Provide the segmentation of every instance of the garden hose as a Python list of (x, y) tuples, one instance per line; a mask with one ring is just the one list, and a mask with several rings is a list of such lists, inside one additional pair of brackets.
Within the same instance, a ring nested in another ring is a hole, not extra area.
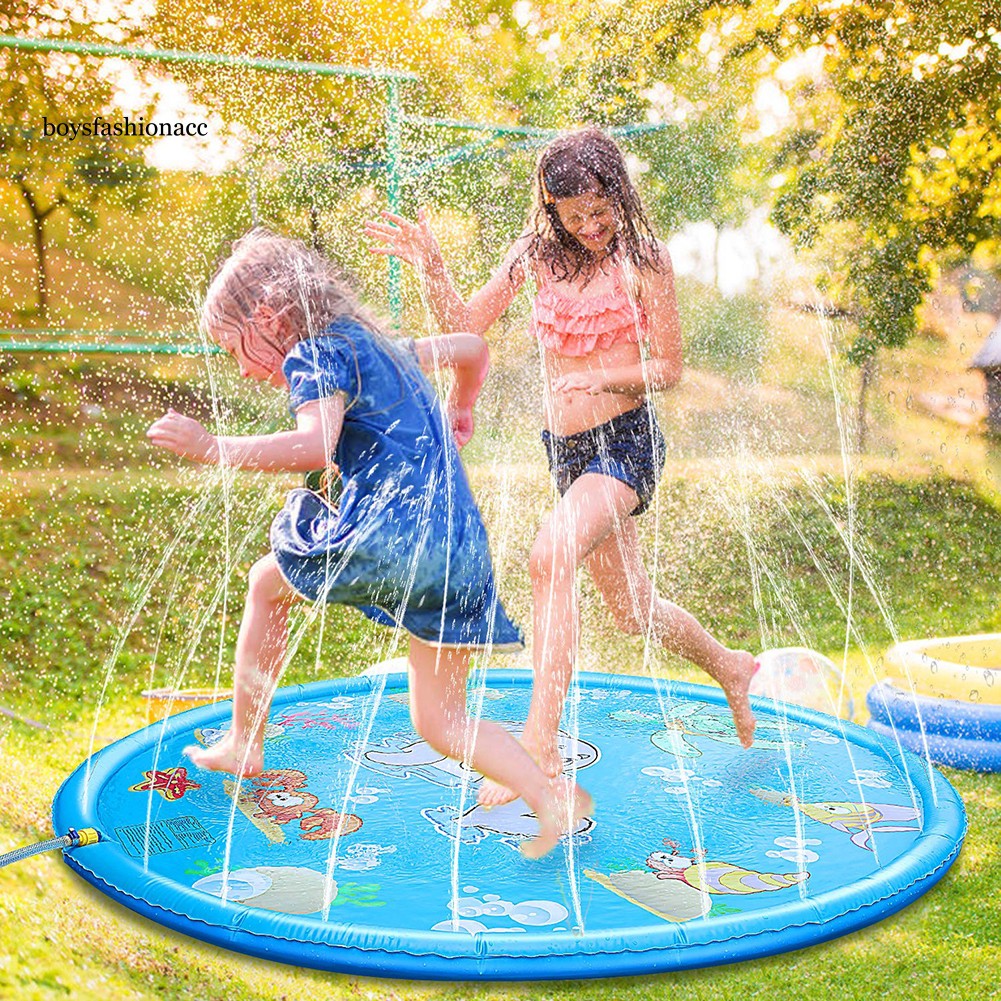
[(70, 828), (66, 835), (35, 844), (22, 847), (0, 855), (0, 868), (41, 853), (58, 849), (73, 848), (97, 844), (100, 840), (100, 835), (98, 831), (92, 828), (85, 828), (78, 830)]

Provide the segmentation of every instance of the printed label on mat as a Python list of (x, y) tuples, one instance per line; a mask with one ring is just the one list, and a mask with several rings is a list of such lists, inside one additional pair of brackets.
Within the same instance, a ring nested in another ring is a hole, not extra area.
[(116, 833), (126, 851), (130, 856), (140, 858), (149, 855), (158, 855), (212, 844), (215, 839), (195, 816), (183, 816), (147, 825), (143, 824), (120, 828), (116, 828)]

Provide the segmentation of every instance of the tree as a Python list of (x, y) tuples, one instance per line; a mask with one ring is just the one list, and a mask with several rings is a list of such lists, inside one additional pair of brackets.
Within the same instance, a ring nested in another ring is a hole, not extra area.
[[(0, 51), (0, 101), (6, 110), (0, 134), (0, 178), (16, 188), (29, 214), (36, 262), (37, 315), (44, 319), (49, 305), (46, 223), (55, 212), (64, 209), (85, 225), (95, 225), (95, 202), (112, 189), (133, 200), (141, 196), (142, 185), (154, 172), (144, 164), (142, 153), (148, 140), (143, 137), (103, 135), (102, 127), (122, 115), (109, 109), (114, 88), (93, 62), (73, 56), (4, 49)], [(94, 25), (71, 20), (69, 7), (52, 6), (41, 9), (26, 0), (5, 0), (0, 7), (0, 34), (95, 41)], [(73, 16), (85, 14), (83, 7), (73, 7)]]
[[(451, 4), (406, 0), (351, 0), (343, 4), (312, 0), (162, 0), (148, 26), (149, 40), (158, 47), (348, 66), (406, 70), (421, 78), (397, 84), (401, 108), (409, 117), (521, 124), (527, 115), (540, 115), (530, 123), (545, 125), (542, 95), (553, 92), (553, 66), (531, 41), (529, 23), (519, 24), (505, 0), (465, 0)], [(330, 249), (384, 283), (385, 260), (347, 248), (334, 224), (343, 222), (343, 206), (353, 206), (357, 225), (358, 204), (373, 213), (385, 205), (371, 202), (372, 189), (384, 189), (388, 162), (386, 80), (327, 77), (187, 65), (170, 67), (171, 75), (185, 82), (193, 98), (212, 107), (240, 131), (247, 159), (259, 179), (266, 219)], [(401, 210), (412, 214), (421, 203), (462, 206), (487, 223), (503, 211), (508, 227), (520, 226), (525, 214), (512, 218), (509, 183), (497, 182), (508, 175), (523, 175), (522, 164), (488, 156), (421, 170), (439, 157), (484, 139), (485, 133), (404, 121), (400, 123), (404, 180), (401, 186)]]
[(823, 53), (823, 78), (800, 88), (800, 122), (775, 165), (788, 171), (772, 217), (799, 245), (812, 246), (820, 239), (833, 266), (828, 291), (855, 321), (857, 333), (847, 355), (863, 368), (861, 410), (864, 436), (864, 394), (877, 350), (902, 346), (916, 330), (916, 311), (943, 265), (966, 257), (987, 244), (997, 249), (997, 226), (1001, 213), (1001, 178), (996, 167), (1001, 155), (1001, 23), (991, 5), (970, 0), (878, 0), (823, 9), (805, 1), (792, 4), (770, 26), (759, 26), (743, 47), (730, 50), (733, 58), (762, 45), (777, 55), (819, 46)]
[[(916, 311), (942, 266), (981, 250), (999, 257), (998, 226), (1001, 208), (1001, 27), (997, 5), (975, 0), (868, 0), (858, 3), (788, 0), (780, 5), (745, 0), (629, 0), (590, 22), (592, 10), (579, 11), (579, 30), (595, 54), (591, 59), (580, 45), (578, 78), (592, 77), (606, 105), (625, 107), (654, 80), (705, 109), (706, 120), (723, 141), (714, 147), (710, 131), (679, 152), (690, 198), (682, 209), (697, 207), (709, 217), (726, 207), (726, 187), (739, 169), (726, 155), (733, 142), (731, 100), (746, 108), (756, 85), (796, 59), (811, 56), (820, 73), (785, 85), (794, 120), (760, 171), (779, 180), (771, 219), (799, 246), (820, 250), (830, 275), (823, 284), (835, 307), (854, 321), (857, 330), (847, 356), (863, 368), (863, 388), (877, 350), (902, 346), (916, 329)], [(700, 60), (715, 69), (700, 85), (694, 71)], [(660, 204), (673, 211), (669, 190)], [(699, 95), (707, 82), (713, 93)]]
[[(337, 4), (316, 0), (162, 0), (147, 27), (148, 39), (159, 47), (242, 56), (251, 59), (278, 59), (363, 68), (402, 70), (418, 74), (421, 80), (399, 83), (404, 105), (412, 112), (421, 107), (430, 112), (471, 112), (490, 94), (489, 73), (483, 79), (469, 75), (468, 65), (476, 56), (476, 46), (463, 25), (451, 18), (434, 16), (432, 3), (421, 7), (407, 0), (352, 0)], [(257, 156), (271, 155), (285, 161), (310, 162), (328, 159), (331, 147), (361, 155), (385, 155), (387, 81), (383, 79), (268, 72), (239, 67), (207, 67), (189, 64), (172, 66), (169, 72), (187, 85), (193, 97), (219, 111), (224, 119), (243, 128)]]

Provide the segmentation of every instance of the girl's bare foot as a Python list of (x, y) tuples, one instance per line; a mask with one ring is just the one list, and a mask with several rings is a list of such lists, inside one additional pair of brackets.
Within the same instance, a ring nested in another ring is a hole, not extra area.
[(750, 706), (748, 692), (751, 679), (759, 666), (753, 655), (745, 651), (730, 651), (728, 657), (720, 665), (714, 676), (722, 687), (732, 714), (739, 741), (745, 749), (751, 747), (756, 723)]
[(521, 844), (520, 849), (525, 858), (540, 859), (554, 848), (562, 835), (571, 833), (579, 820), (590, 815), (594, 808), (593, 798), (580, 787), (560, 778), (554, 778), (547, 784), (545, 796), (536, 812), (540, 830), (537, 837)]
[(263, 769), (263, 751), (260, 744), (253, 744), (243, 747), (238, 746), (231, 734), (210, 747), (190, 746), (184, 749), (184, 754), (197, 766), (206, 770), (226, 772), (241, 777), (252, 777), (260, 774)]
[(517, 794), (507, 787), (489, 779), (485, 779), (479, 789), (477, 796), (477, 804), (487, 809), (505, 804), (517, 798)]
[[(551, 743), (551, 747), (546, 747), (545, 752), (540, 751), (540, 745), (523, 736), (521, 742), (527, 752), (549, 778), (555, 778), (563, 773), (563, 761), (555, 738)], [(477, 797), (477, 803), (486, 808), (496, 807), (513, 801), (519, 797), (513, 790), (487, 778), (481, 785)]]

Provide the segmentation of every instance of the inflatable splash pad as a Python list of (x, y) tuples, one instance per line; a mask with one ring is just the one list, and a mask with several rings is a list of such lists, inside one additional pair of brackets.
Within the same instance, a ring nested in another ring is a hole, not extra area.
[[(582, 675), (571, 694), (561, 739), (566, 760), (596, 800), (596, 809), (546, 859), (527, 861), (517, 848), (537, 827), (522, 801), (485, 811), (474, 803), (480, 778), (434, 753), (411, 728), (405, 676), (386, 675), (279, 690), (265, 731), (265, 774), (245, 781), (195, 768), (181, 752), (186, 745), (217, 741), (229, 724), (229, 702), (193, 709), (142, 730), (96, 754), (64, 783), (54, 802), (54, 829), (96, 827), (101, 843), (66, 850), (64, 858), (76, 872), (115, 900), (160, 924), (223, 947), (291, 964), (366, 975), (434, 979), (566, 979), (641, 974), (727, 963), (792, 950), (856, 930), (899, 910), (932, 887), (958, 855), (966, 826), (962, 802), (947, 781), (925, 761), (865, 729), (823, 714), (755, 700), (758, 725), (752, 749), (742, 751), (719, 689), (618, 676)], [(517, 729), (527, 714), (532, 678), (526, 672), (492, 672), (471, 679), (471, 701), (482, 700), (483, 715)]]

